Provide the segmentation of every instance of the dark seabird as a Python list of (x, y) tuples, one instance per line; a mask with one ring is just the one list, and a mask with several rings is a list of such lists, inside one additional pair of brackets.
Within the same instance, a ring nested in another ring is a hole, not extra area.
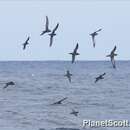
[(72, 75), (69, 71), (68, 69), (66, 73), (64, 76), (66, 76), (68, 79), (71, 84), (71, 77)]
[(30, 38), (29, 36), (25, 42), (24, 44), (23, 42), (23, 50), (25, 50), (27, 45), (30, 43), (28, 42)]
[(111, 59), (111, 61), (113, 68), (116, 68), (115, 61), (114, 57), (118, 55), (116, 53), (115, 55), (116, 47), (117, 49), (116, 45), (109, 55), (105, 56), (108, 57), (112, 58)]
[(81, 54), (77, 53), (78, 47), (79, 47), (78, 42), (73, 52), (72, 53), (68, 53), (72, 55), (72, 63), (76, 62), (75, 61), (75, 57), (76, 55), (80, 55)]
[(11, 85), (15, 85), (16, 84), (12, 81), (5, 83), (5, 86), (2, 88), (4, 89)]
[(43, 34), (48, 33), (52, 31), (49, 29), (49, 23), (48, 16), (46, 16), (46, 20), (45, 29), (40, 35), (45, 35)]
[(59, 25), (59, 24), (58, 22), (56, 26), (50, 34), (49, 33), (50, 39), (50, 45), (49, 45), (51, 48), (53, 41), (53, 37), (56, 36), (55, 30), (56, 31)]
[(98, 30), (90, 34), (92, 38), (93, 46), (95, 49), (95, 36), (97, 36), (99, 31), (103, 30), (101, 29)]
[(64, 98), (52, 104), (53, 105), (63, 104), (62, 103), (63, 101), (67, 99), (67, 97)]
[(72, 111), (70, 114), (72, 114), (76, 116), (78, 116), (78, 114), (79, 112), (74, 110), (73, 108)]
[(99, 77), (96, 77), (95, 83), (100, 80), (105, 78), (103, 76), (107, 75), (105, 74), (107, 73), (102, 73), (104, 74), (97, 76)]

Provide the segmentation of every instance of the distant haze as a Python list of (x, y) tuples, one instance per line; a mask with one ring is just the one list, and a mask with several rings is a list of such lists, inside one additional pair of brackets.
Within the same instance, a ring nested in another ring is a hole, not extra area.
[[(1, 1), (0, 4), (0, 60), (71, 60), (71, 55), (67, 54), (74, 49), (77, 42), (79, 43), (79, 51), (80, 55), (76, 57), (76, 60), (110, 60), (105, 56), (110, 53), (114, 46), (117, 45), (117, 52), (118, 56), (115, 58), (118, 60), (130, 60), (130, 2), (121, 0), (123, 2), (117, 1), (95, 1), (91, 2), (91, 1), (86, 2), (82, 0), (82, 1), (53, 1), (40, 1), (35, 0), (29, 1), (24, 1)], [(49, 35), (41, 36), (40, 37), (40, 33), (44, 30), (45, 20), (45, 16), (48, 16), (49, 20), (50, 28), (53, 29), (59, 21), (59, 27), (57, 31), (57, 36), (53, 38), (55, 39), (51, 48), (49, 46)], [(102, 28), (102, 30), (96, 38), (96, 46), (94, 49), (92, 45), (92, 40), (89, 34), (96, 30)], [(30, 45), (28, 45), (26, 50), (22, 51), (22, 45), (29, 35), (31, 37), (30, 41)]]

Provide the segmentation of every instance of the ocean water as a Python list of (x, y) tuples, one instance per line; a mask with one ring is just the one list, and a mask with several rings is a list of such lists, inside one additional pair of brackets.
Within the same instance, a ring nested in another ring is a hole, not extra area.
[[(24, 62), (0, 62), (0, 130), (56, 130), (54, 129), (60, 130), (60, 128), (64, 128), (64, 130), (69, 130), (69, 128), (77, 129), (96, 130), (129, 130), (129, 128), (113, 128), (115, 127), (107, 128), (82, 128), (82, 124), (83, 120), (111, 120), (109, 119), (118, 120), (130, 120), (130, 61), (117, 61), (117, 69), (113, 69), (110, 62), (105, 61), (93, 62), (88, 61), (84, 62), (77, 62), (73, 65), (69, 62), (59, 61), (37, 62)], [(68, 79), (64, 75), (68, 68), (73, 75), (72, 78), (72, 83), (69, 83)], [(3, 83), (9, 81), (13, 81), (17, 84), (14, 86), (10, 86), (6, 89), (3, 89), (4, 84)], [(105, 72), (106, 74), (103, 80), (101, 80), (95, 84), (95, 77)], [(60, 105), (50, 105), (53, 103), (65, 97), (69, 98)], [(72, 108), (80, 112), (77, 117), (71, 114)]]

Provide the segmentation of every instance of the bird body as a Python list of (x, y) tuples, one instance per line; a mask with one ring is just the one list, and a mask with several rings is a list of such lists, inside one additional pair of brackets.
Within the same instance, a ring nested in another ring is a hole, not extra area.
[(90, 34), (91, 38), (92, 37), (93, 46), (95, 49), (95, 36), (97, 36), (99, 31), (103, 30), (101, 29), (98, 30)]
[(78, 116), (78, 114), (79, 112), (74, 110), (73, 108), (72, 111), (70, 114), (72, 114), (76, 116)]
[(11, 85), (15, 85), (16, 84), (12, 81), (5, 83), (5, 86), (2, 88), (4, 89)]
[(24, 44), (23, 42), (23, 50), (25, 50), (27, 45), (30, 43), (28, 42), (30, 39), (30, 37), (28, 37), (26, 41), (25, 42)]
[(105, 78), (103, 76), (107, 75), (105, 74), (107, 73), (104, 73), (102, 74), (97, 77), (96, 78), (95, 83), (100, 80)]
[(72, 53), (68, 53), (72, 55), (72, 65), (75, 61), (75, 56), (76, 56), (81, 54), (77, 53), (78, 47), (79, 47), (78, 43), (77, 43), (75, 48), (73, 52)]
[(114, 48), (109, 55), (105, 56), (108, 57), (110, 57), (113, 68), (116, 68), (115, 61), (114, 57), (118, 55), (115, 53), (117, 47), (115, 46)]
[(63, 104), (62, 103), (63, 101), (67, 99), (67, 97), (64, 98), (52, 104), (53, 105)]
[(52, 45), (54, 36), (56, 36), (55, 30), (56, 31), (58, 28), (59, 24), (58, 22), (56, 26), (50, 34), (48, 34), (50, 37), (50, 46), (49, 44), (50, 48)]

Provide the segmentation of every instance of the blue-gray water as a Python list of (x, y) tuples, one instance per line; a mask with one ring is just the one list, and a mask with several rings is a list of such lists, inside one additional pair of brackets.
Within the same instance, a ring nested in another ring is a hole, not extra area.
[[(116, 120), (130, 120), (130, 62), (124, 61), (117, 61), (117, 69), (113, 69), (110, 62), (98, 62), (78, 62), (72, 65), (70, 62), (0, 62), (0, 121), (0, 130), (38, 130), (43, 127), (46, 130), (51, 130), (57, 128), (73, 128), (82, 129), (82, 122), (84, 119), (97, 120), (107, 120), (111, 119)], [(2, 82), (11, 81), (11, 80), (15, 81), (16, 85), (8, 87), (7, 89), (3, 89), (4, 84), (3, 86)], [(96, 76), (105, 72), (106, 72), (105, 79), (100, 81), (95, 84), (94, 81)], [(68, 68), (73, 75), (71, 84), (67, 79), (64, 75)], [(93, 128), (93, 130), (125, 130), (129, 130), (129, 128)], [(56, 106), (50, 105), (54, 102), (65, 97), (69, 98), (60, 105)], [(79, 111), (78, 118), (70, 114), (72, 109), (75, 109)], [(86, 129), (90, 130), (90, 128)]]

